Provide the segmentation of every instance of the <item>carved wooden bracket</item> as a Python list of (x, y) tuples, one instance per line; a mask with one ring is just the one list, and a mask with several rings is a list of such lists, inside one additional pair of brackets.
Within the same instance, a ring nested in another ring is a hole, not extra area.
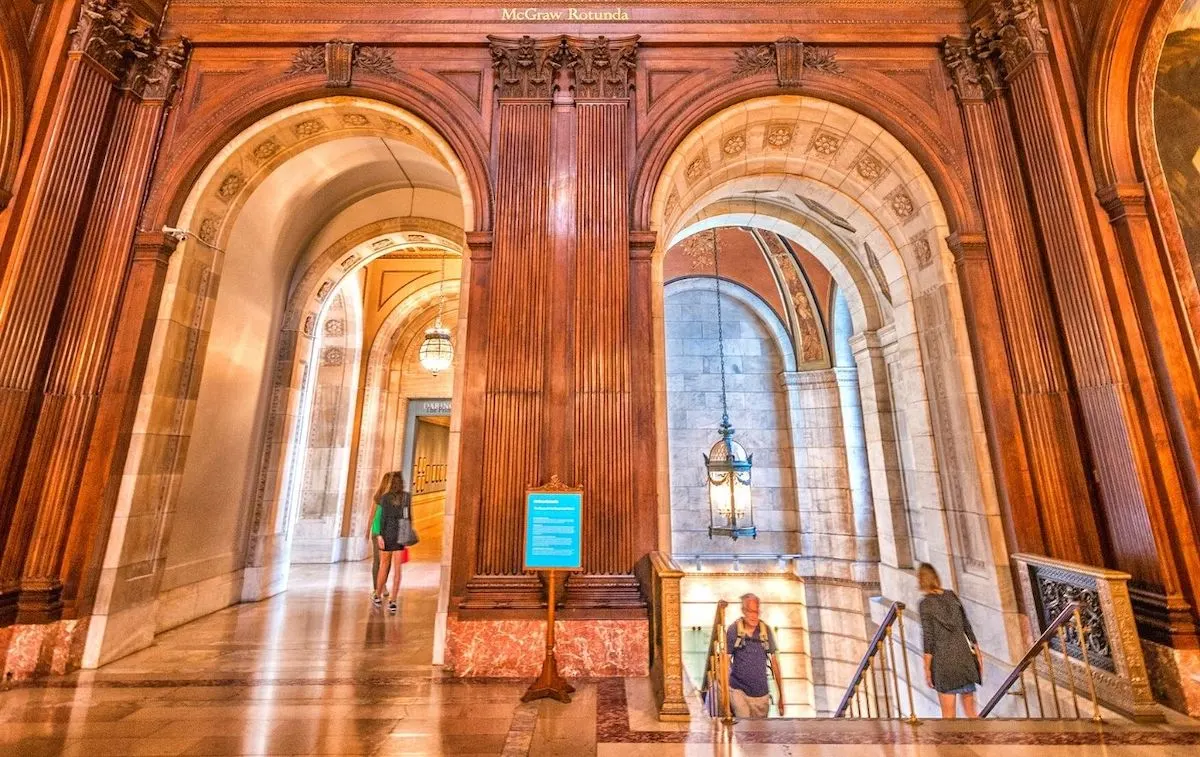
[(802, 82), (805, 71), (810, 69), (830, 74), (839, 75), (844, 73), (844, 69), (837, 61), (835, 52), (828, 49), (806, 44), (793, 37), (785, 37), (772, 44), (742, 47), (735, 55), (734, 77), (739, 78), (756, 75), (774, 67), (780, 87), (798, 87)]
[(290, 67), (284, 73), (288, 75), (295, 75), (322, 72), (326, 74), (326, 88), (345, 88), (351, 86), (354, 74), (358, 72), (389, 78), (396, 78), (399, 74), (391, 51), (385, 48), (359, 45), (353, 42), (342, 40), (332, 40), (322, 45), (318, 45), (302, 48), (294, 54)]

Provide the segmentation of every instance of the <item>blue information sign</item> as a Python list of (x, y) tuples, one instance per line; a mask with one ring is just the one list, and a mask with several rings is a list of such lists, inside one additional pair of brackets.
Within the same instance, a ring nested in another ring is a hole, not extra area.
[(577, 570), (582, 568), (581, 540), (582, 514), (582, 492), (528, 491), (526, 503), (525, 541), (524, 559), (525, 568), (530, 570), (549, 569)]

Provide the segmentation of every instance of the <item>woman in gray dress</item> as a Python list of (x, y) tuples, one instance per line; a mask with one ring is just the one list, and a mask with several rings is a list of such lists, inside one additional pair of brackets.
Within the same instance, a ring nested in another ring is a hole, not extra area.
[(919, 588), (924, 596), (919, 606), (923, 635), (924, 657), (927, 685), (937, 691), (943, 718), (957, 718), (957, 698), (961, 696), (964, 714), (969, 718), (978, 717), (975, 696), (976, 686), (982, 682), (982, 655), (979, 650), (975, 634), (959, 599), (953, 591), (945, 590), (934, 567), (925, 562), (918, 567)]

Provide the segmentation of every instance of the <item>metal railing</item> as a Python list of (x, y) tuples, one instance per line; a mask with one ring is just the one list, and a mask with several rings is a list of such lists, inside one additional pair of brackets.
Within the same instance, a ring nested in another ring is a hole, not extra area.
[(726, 643), (725, 620), (725, 611), (728, 605), (726, 600), (718, 600), (709, 643), (705, 669), (703, 694), (705, 698), (706, 709), (710, 717), (718, 719), (725, 725), (732, 725), (734, 721), (731, 710), (729, 677), (730, 671), (730, 658)]
[[(908, 663), (908, 658), (903, 619), (904, 602), (893, 602), (876, 631), (833, 717), (874, 718), (890, 718), (905, 719), (914, 725), (919, 722), (916, 716)], [(893, 641), (893, 628), (898, 637), (903, 675), (903, 684), (897, 664), (895, 645)], [(906, 692), (907, 716), (904, 711), (901, 694), (902, 684)]]
[[(1060, 701), (1058, 677), (1054, 662), (1056, 655), (1051, 648), (1056, 640), (1070, 695), (1075, 719), (1082, 719), (1076, 682), (1076, 673), (1086, 680), (1092, 707), (1091, 721), (1102, 722), (1092, 667), (1089, 659), (1087, 635), (1081, 617), (1079, 603), (1073, 602), (1065, 607), (1033, 644), (980, 712), (980, 718), (990, 715), (1006, 696), (1021, 696), (1025, 718), (1033, 718), (1025, 674), (1032, 673), (1033, 689), (1036, 696), (1038, 717), (1047, 718), (1049, 712), (1043, 698), (1037, 666), (1040, 657), (1044, 666), (1050, 689), (1049, 699), (1053, 702), (1054, 719), (1063, 719), (1063, 707)], [(1077, 662), (1070, 652), (1073, 646), (1080, 654)], [(1074, 644), (1068, 637), (1073, 633), (1075, 637)], [(1076, 666), (1082, 667), (1082, 671), (1075, 671)], [(1020, 687), (1012, 692), (1014, 686)]]

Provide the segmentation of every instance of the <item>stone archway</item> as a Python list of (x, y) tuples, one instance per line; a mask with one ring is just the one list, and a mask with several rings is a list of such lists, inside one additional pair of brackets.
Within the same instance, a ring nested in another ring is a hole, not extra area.
[[(1020, 646), (1021, 632), (1007, 586), (1010, 582), (988, 449), (979, 406), (960, 292), (946, 240), (951, 231), (941, 196), (920, 163), (900, 141), (874, 121), (843, 106), (806, 96), (773, 96), (741, 102), (714, 115), (679, 142), (659, 178), (651, 206), (651, 226), (659, 235), (658, 259), (675, 242), (702, 229), (732, 225), (769, 230), (802, 246), (824, 264), (846, 298), (854, 332), (852, 339), (867, 427), (868, 453), (879, 542), (878, 579), (885, 597), (914, 600), (917, 587), (909, 569), (916, 560), (933, 562), (967, 599), (970, 613), (998, 630), (993, 650), (1001, 657)], [(907, 502), (919, 502), (923, 538), (908, 545), (903, 521)], [(898, 426), (905, 429), (906, 449), (895, 443)], [(662, 295), (655, 302), (661, 339)], [(655, 276), (661, 287), (661, 261)], [(664, 480), (659, 491), (671, 491)]]
[[(341, 282), (381, 256), (419, 249), (462, 251), (464, 223), (473, 216), (474, 202), (464, 169), (447, 144), (423, 119), (393, 106), (363, 98), (333, 97), (293, 105), (262, 119), (230, 141), (198, 175), (177, 223), (191, 234), (171, 260), (126, 471), (127, 486), (120, 494), (110, 544), (123, 564), (169, 564), (174, 510), (189, 475), (189, 459), (219, 461), (226, 451), (192, 432), (197, 418), (205, 418), (206, 384), (228, 374), (245, 388), (243, 429), (237, 436), (256, 470), (233, 468), (225, 507), (241, 509), (236, 528), (240, 541), (227, 560), (233, 571), (188, 594), (204, 601), (168, 614), (181, 622), (232, 602), (262, 599), (287, 587), (291, 524), (297, 500), (297, 476), (311, 395), (305, 379), (314, 360), (314, 329), (322, 308)], [(99, 664), (150, 643), (157, 613), (158, 566), (135, 598), (121, 594), (95, 612), (100, 617), (85, 663)], [(100, 594), (131, 579), (112, 574)], [(251, 349), (230, 352), (243, 332)], [(115, 628), (135, 631), (114, 636)]]

